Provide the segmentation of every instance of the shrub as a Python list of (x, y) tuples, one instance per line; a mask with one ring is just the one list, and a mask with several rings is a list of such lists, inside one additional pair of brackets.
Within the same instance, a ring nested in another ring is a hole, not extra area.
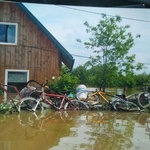
[(14, 107), (9, 103), (5, 102), (1, 102), (3, 103), (0, 103), (0, 113), (3, 114), (9, 114), (15, 111), (16, 111)]
[(61, 93), (63, 91), (71, 91), (69, 92), (74, 93), (76, 88), (78, 84), (78, 78), (72, 75), (68, 74), (64, 74), (64, 75), (59, 78), (60, 79), (55, 80), (51, 83), (48, 84), (48, 85), (50, 88), (51, 89), (57, 93)]

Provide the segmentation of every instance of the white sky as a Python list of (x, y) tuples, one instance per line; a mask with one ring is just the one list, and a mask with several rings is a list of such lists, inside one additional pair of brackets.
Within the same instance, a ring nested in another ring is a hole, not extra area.
[[(141, 72), (146, 71), (144, 72), (150, 73), (150, 48), (149, 43), (150, 45), (150, 9), (134, 8), (136, 9), (130, 8), (131, 9), (123, 8), (113, 8), (91, 7), (67, 6), (55, 5), (33, 4), (32, 3), (28, 4), (26, 3), (25, 5), (31, 12), (48, 30), (66, 49), (74, 58), (75, 60), (74, 68), (75, 67), (82, 65), (88, 60), (86, 57), (93, 55), (93, 52), (88, 49), (85, 49), (83, 44), (77, 42), (76, 39), (80, 38), (83, 42), (88, 41), (88, 37), (89, 35), (85, 32), (86, 28), (87, 27), (82, 24), (86, 21), (91, 25), (96, 26), (101, 18), (101, 13), (105, 13), (105, 14), (114, 16), (118, 15), (122, 17), (122, 25), (130, 25), (130, 31), (135, 38), (135, 35), (140, 34), (141, 38), (135, 39), (135, 44), (133, 48), (129, 51), (129, 55), (132, 54), (136, 54), (136, 62), (147, 63), (149, 64), (144, 66), (148, 67)], [(84, 57), (77, 57), (73, 55), (75, 55), (86, 56)], [(79, 11), (81, 10), (86, 10), (84, 11)], [(94, 13), (89, 13), (92, 12)]]

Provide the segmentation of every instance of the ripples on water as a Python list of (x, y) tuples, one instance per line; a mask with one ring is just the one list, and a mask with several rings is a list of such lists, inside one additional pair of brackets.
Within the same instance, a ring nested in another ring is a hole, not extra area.
[(7, 115), (0, 115), (0, 150), (149, 150), (150, 144), (150, 114), (145, 113), (129, 112), (97, 111), (78, 111), (62, 112), (47, 110), (44, 115), (38, 114), (27, 113)]

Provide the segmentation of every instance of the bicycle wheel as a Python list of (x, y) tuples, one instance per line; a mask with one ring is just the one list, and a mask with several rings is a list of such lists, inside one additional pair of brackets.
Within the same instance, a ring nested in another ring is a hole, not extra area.
[(44, 109), (40, 102), (38, 102), (38, 100), (34, 98), (30, 97), (25, 97), (27, 98), (23, 98), (20, 102), (18, 106), (18, 112), (24, 111), (28, 111), (35, 112), (36, 110), (40, 110), (42, 113)]
[(149, 98), (147, 94), (143, 92), (141, 92), (138, 97), (138, 104), (141, 106), (139, 107), (146, 108), (150, 106), (150, 102)]
[(72, 100), (68, 102), (67, 102), (64, 107), (65, 110), (88, 110), (89, 108), (87, 104), (86, 103), (79, 100)]
[(112, 102), (112, 106), (114, 110), (119, 111), (117, 110), (131, 111), (140, 111), (140, 108), (135, 104), (131, 102), (123, 100), (115, 100)]

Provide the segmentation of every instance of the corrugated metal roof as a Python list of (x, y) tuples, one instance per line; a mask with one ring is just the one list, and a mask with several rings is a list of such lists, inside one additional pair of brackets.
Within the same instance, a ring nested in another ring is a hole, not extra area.
[(72, 55), (62, 46), (50, 32), (46, 29), (34, 15), (21, 3), (16, 3), (17, 6), (31, 19), (39, 28), (53, 43), (60, 53), (62, 57), (62, 61), (68, 68), (72, 70), (74, 64), (74, 60)]

